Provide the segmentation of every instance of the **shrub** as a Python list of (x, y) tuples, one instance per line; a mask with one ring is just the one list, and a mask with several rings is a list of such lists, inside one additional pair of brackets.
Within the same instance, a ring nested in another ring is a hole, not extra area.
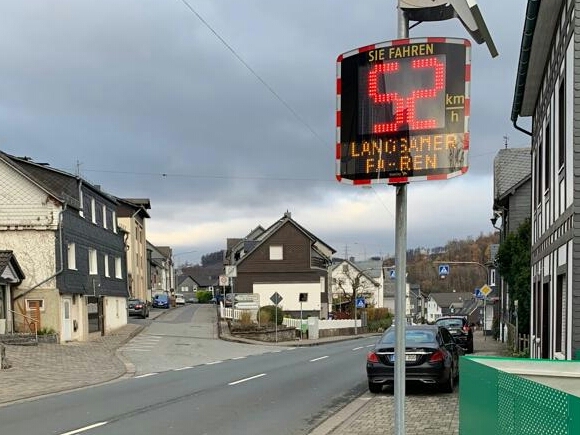
[(201, 290), (203, 291), (198, 291), (196, 292), (196, 296), (198, 300), (199, 303), (208, 303), (212, 298), (213, 297), (212, 293), (213, 292)]
[(283, 317), (284, 317), (282, 309), (278, 307), (273, 305), (265, 306), (260, 308), (258, 313), (258, 317), (260, 324), (264, 324), (273, 323), (276, 321), (276, 310), (277, 312), (277, 324), (280, 325), (283, 323)]
[(388, 308), (370, 308), (368, 309), (367, 310), (367, 316), (369, 323), (372, 321), (378, 321), (393, 317), (390, 315)]
[(56, 334), (56, 331), (52, 328), (43, 327), (36, 333), (39, 335), (52, 335)]
[(239, 321), (241, 325), (249, 325), (253, 324), (251, 312), (247, 311), (243, 311), (241, 314)]

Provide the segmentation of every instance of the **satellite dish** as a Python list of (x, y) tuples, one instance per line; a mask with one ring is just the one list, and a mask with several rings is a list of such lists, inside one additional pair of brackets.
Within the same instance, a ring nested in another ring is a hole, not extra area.
[(481, 44), (485, 43), (492, 57), (498, 56), (498, 52), (493, 41), (480, 10), (475, 0), (399, 0), (399, 7), (406, 12), (409, 19), (413, 21), (440, 21), (454, 18), (458, 18), (476, 43)]

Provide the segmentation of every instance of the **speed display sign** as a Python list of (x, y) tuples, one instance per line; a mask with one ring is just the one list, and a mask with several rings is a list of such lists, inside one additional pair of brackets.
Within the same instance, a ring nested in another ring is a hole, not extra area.
[(337, 60), (337, 120), (336, 175), (339, 181), (355, 184), (367, 184), (378, 182), (396, 184), (411, 181), (451, 178), (465, 173), (468, 168), (469, 135), (468, 130), (471, 68), (469, 40), (454, 38), (417, 38), (389, 41), (360, 48), (340, 55)]

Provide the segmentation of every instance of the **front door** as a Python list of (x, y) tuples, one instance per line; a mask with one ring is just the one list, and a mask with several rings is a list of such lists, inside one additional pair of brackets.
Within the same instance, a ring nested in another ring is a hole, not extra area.
[(69, 298), (62, 298), (62, 339), (64, 342), (72, 340), (72, 329), (71, 310), (72, 300)]

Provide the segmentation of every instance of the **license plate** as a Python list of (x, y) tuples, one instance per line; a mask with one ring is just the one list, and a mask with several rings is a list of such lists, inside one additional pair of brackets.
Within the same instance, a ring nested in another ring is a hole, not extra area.
[[(405, 361), (408, 362), (415, 362), (416, 360), (416, 355), (412, 354), (406, 354), (405, 357)], [(389, 356), (389, 358), (391, 362), (394, 362), (395, 360), (395, 356), (394, 354)]]

